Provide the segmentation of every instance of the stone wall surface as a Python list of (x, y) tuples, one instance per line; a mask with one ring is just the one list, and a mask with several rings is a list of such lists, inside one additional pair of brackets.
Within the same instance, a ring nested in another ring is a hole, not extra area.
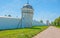
[[(21, 26), (21, 22), (20, 18), (16, 18), (4, 17), (0, 17), (0, 30), (3, 29), (11, 29), (18, 28), (22, 28), (26, 26)], [(44, 23), (40, 23), (40, 22), (34, 20), (32, 23), (32, 26), (37, 25), (37, 26), (40, 25), (46, 25)], [(27, 20), (28, 20), (28, 19), (27, 18)], [(24, 22), (23, 23), (24, 25)]]
[(19, 24), (18, 24), (20, 19), (12, 18), (10, 18), (0, 17), (0, 29), (8, 29), (17, 28)]

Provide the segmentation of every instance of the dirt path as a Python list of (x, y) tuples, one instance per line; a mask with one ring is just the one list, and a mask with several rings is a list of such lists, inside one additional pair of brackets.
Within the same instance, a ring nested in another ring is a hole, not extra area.
[(52, 26), (49, 27), (49, 28), (42, 32), (38, 34), (34, 37), (32, 38), (60, 38), (60, 29)]

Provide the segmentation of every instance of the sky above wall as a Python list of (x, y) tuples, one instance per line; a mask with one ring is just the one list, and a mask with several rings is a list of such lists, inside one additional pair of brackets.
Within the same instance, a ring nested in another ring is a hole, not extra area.
[[(50, 21), (50, 22), (54, 20), (55, 19), (60, 16), (60, 0), (29, 0), (29, 4), (32, 5), (33, 9), (34, 7), (34, 18), (33, 19), (38, 21), (43, 20), (45, 23), (47, 19), (48, 20)], [(9, 14), (13, 16), (12, 17), (18, 18), (17, 17), (17, 15), (20, 19), (21, 17), (21, 9), (24, 5), (25, 4), (27, 3), (27, 0), (0, 0), (0, 16), (9, 15)]]

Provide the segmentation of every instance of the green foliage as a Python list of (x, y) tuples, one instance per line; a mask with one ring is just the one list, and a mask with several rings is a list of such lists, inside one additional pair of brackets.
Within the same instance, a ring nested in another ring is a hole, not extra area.
[(60, 25), (60, 17), (59, 17), (54, 20), (55, 21), (51, 23), (54, 25), (58, 25), (56, 26)]
[(43, 23), (43, 20), (40, 20), (41, 23)]
[(59, 24), (58, 26), (55, 27), (60, 28)]
[(31, 38), (42, 31), (46, 29), (48, 26), (34, 26), (31, 28), (26, 28), (13, 30), (8, 30), (0, 31), (0, 38)]

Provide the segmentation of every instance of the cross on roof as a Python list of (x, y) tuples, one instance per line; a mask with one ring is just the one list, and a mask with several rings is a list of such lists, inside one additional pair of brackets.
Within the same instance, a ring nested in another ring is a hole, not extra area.
[(27, 0), (27, 4), (29, 4), (29, 0)]

